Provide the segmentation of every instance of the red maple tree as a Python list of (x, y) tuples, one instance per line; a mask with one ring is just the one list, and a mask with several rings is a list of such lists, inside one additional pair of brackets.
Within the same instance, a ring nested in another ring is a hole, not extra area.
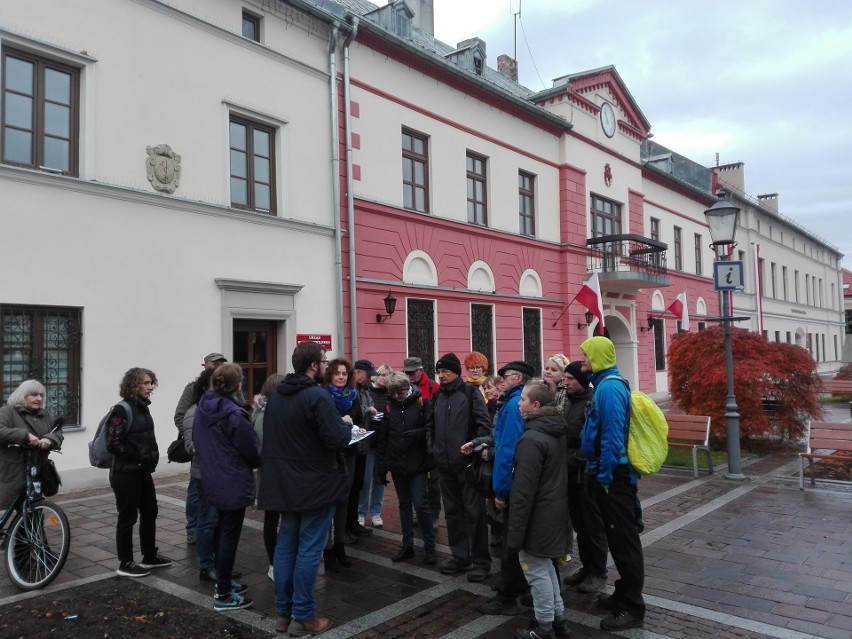
[[(820, 381), (816, 373), (816, 364), (805, 349), (791, 344), (771, 342), (753, 332), (732, 327), (732, 343), (735, 398), (740, 416), (740, 434), (742, 439), (778, 436), (796, 440), (803, 436), (807, 419), (819, 419), (824, 415), (819, 402)], [(707, 330), (680, 334), (673, 337), (668, 355), (669, 387), (672, 401), (688, 414), (712, 416), (712, 435), (719, 440), (725, 440), (725, 420), (727, 389), (723, 326), (718, 326)]]

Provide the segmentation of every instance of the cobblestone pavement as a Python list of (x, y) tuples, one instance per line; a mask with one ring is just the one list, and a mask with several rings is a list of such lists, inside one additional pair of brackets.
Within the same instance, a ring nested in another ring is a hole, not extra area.
[[(668, 469), (641, 481), (640, 492), (644, 507), (647, 616), (643, 628), (617, 634), (635, 638), (720, 638), (849, 639), (852, 635), (852, 486), (847, 483), (821, 481), (799, 492), (795, 453), (743, 459), (744, 482), (726, 481), (723, 467), (696, 480), (688, 470)], [(421, 553), (412, 561), (394, 565), (389, 558), (398, 550), (401, 539), (395, 496), (390, 486), (383, 511), (385, 526), (346, 549), (355, 562), (353, 568), (317, 578), (319, 613), (334, 617), (336, 626), (322, 636), (328, 639), (357, 638), (435, 638), (460, 639), (508, 637), (529, 621), (530, 611), (519, 617), (481, 616), (472, 605), (492, 596), (499, 562), (495, 559), (494, 574), (479, 585), (439, 573), (435, 566), (420, 564)], [(67, 511), (72, 528), (72, 549), (63, 572), (49, 589), (67, 588), (115, 574), (114, 501), (104, 475), (88, 489), (60, 494), (53, 499)], [(157, 482), (159, 503), (158, 542), (161, 552), (176, 562), (144, 581), (202, 607), (211, 607), (211, 586), (199, 583), (194, 547), (186, 544), (183, 506), (188, 475), (184, 472), (160, 477)], [(262, 512), (248, 512), (236, 563), (256, 602), (253, 610), (234, 613), (241, 621), (274, 633), (275, 613), (262, 538)], [(613, 637), (597, 628), (602, 612), (593, 605), (593, 597), (565, 589), (563, 593), (574, 637)], [(0, 567), (0, 607), (28, 595), (17, 593)], [(450, 558), (443, 518), (438, 535), (440, 561)], [(846, 407), (831, 419), (849, 421)], [(611, 566), (608, 589), (618, 574)]]

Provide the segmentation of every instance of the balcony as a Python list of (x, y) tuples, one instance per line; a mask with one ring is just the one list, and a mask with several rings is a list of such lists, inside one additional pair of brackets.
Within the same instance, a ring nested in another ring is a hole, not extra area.
[(667, 244), (659, 241), (633, 234), (620, 234), (587, 239), (588, 251), (587, 272), (597, 272), (602, 292), (616, 292), (624, 294), (636, 294), (640, 289), (665, 287), (671, 285), (667, 275), (666, 258)]

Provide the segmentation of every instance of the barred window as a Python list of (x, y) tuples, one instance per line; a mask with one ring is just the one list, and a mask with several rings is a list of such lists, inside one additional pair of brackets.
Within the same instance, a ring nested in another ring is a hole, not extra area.
[(35, 379), (43, 383), (46, 389), (46, 406), (54, 417), (62, 417), (67, 425), (80, 424), (81, 310), (73, 308), (7, 305), (0, 305), (0, 337), (3, 401), (26, 379)]

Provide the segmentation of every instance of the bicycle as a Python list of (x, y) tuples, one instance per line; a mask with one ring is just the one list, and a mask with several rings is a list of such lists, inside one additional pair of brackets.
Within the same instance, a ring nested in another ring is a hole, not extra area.
[(0, 545), (3, 549), (7, 571), (10, 579), (20, 590), (29, 591), (44, 588), (56, 578), (65, 564), (70, 546), (70, 526), (66, 515), (58, 505), (45, 499), (42, 493), (39, 449), (27, 446), (11, 445), (26, 449), (26, 482), (18, 495), (0, 519)]

